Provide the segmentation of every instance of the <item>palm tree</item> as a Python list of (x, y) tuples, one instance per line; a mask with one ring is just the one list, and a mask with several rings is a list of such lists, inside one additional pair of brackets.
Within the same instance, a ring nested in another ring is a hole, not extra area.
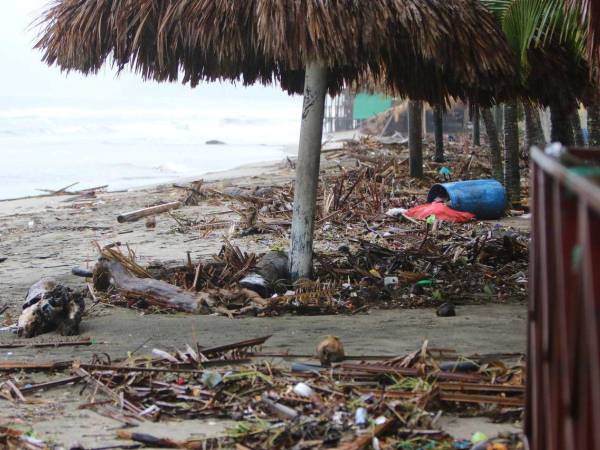
[[(572, 144), (573, 140), (572, 124), (569, 119), (570, 113), (576, 103), (578, 94), (568, 87), (573, 78), (571, 65), (557, 68), (556, 60), (560, 60), (564, 65), (565, 59), (576, 62), (576, 68), (581, 67), (580, 61), (583, 50), (583, 41), (577, 15), (566, 10), (561, 0), (481, 0), (495, 14), (517, 57), (515, 63), (522, 87), (522, 97), (531, 98), (550, 106), (552, 118), (552, 137), (566, 145)], [(513, 100), (505, 105), (504, 123), (505, 151), (505, 184), (512, 202), (517, 204), (520, 200), (519, 151), (517, 103)], [(530, 131), (534, 131), (530, 122)]]
[(539, 111), (538, 107), (526, 100), (523, 103), (523, 107), (525, 118), (525, 130), (526, 134), (525, 149), (526, 156), (529, 154), (529, 149), (533, 146), (543, 149), (546, 143), (541, 123)]
[(572, 112), (570, 119), (573, 131), (574, 139), (574, 144), (579, 147), (583, 147), (584, 145), (583, 131), (581, 125), (581, 121), (578, 110)]
[(490, 150), (490, 155), (492, 175), (499, 182), (504, 183), (502, 159), (502, 154), (497, 127), (492, 112), (490, 108), (482, 108), (481, 112), (482, 118), (488, 139)]
[(473, 142), (473, 145), (477, 146), (481, 146), (480, 133), (480, 111), (478, 105), (473, 105), (471, 112), (472, 116), (473, 134), (472, 138)]
[(515, 100), (505, 103), (504, 112), (504, 143), (505, 141), (504, 174), (505, 186), (507, 191), (510, 203), (515, 207), (520, 207), (520, 177), (519, 154), (518, 106), (517, 100)]
[(587, 106), (588, 119), (587, 120), (587, 125), (589, 136), (589, 146), (596, 147), (600, 146), (600, 101), (597, 95), (594, 95), (591, 102)]

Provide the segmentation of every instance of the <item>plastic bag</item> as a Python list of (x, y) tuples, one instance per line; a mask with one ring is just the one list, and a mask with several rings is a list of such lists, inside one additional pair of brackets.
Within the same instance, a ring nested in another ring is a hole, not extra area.
[(427, 219), (429, 216), (434, 215), (438, 221), (439, 220), (448, 222), (463, 223), (473, 220), (476, 216), (471, 213), (457, 211), (449, 207), (445, 203), (439, 202), (432, 202), (409, 209), (406, 213), (407, 216), (418, 219)]

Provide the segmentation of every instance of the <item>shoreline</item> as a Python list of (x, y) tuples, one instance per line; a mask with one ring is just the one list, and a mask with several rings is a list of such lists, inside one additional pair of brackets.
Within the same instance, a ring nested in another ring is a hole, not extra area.
[[(169, 189), (174, 184), (185, 184), (200, 180), (211, 183), (226, 182), (232, 183), (237, 180), (251, 178), (278, 171), (286, 159), (281, 159), (241, 165), (233, 168), (220, 171), (212, 171), (194, 176), (188, 176), (176, 177), (169, 181), (142, 185), (127, 189), (101, 192), (98, 196), (124, 196), (145, 191)], [(37, 196), (32, 196), (8, 199), (0, 199), (0, 217), (17, 213), (31, 213), (49, 207), (57, 207), (64, 205), (64, 201), (77, 196), (75, 195), (45, 195), (41, 194)], [(294, 159), (293, 152), (287, 157)]]
[[(206, 177), (214, 177), (217, 173), (233, 171), (275, 163), (297, 155), (297, 144), (286, 143), (273, 145), (250, 145), (243, 156), (236, 145), (210, 145), (211, 149), (204, 152), (200, 160), (192, 155), (188, 159), (187, 154), (173, 156), (174, 163), (157, 164), (150, 167), (142, 157), (134, 153), (126, 157), (127, 162), (118, 164), (115, 168), (107, 168), (105, 164), (100, 164), (93, 173), (88, 169), (73, 171), (72, 163), (65, 171), (56, 167), (50, 179), (47, 173), (40, 178), (29, 177), (27, 183), (11, 182), (23, 167), (16, 166), (4, 173), (4, 184), (0, 188), (0, 203), (39, 197), (43, 197), (45, 192), (62, 189), (70, 184), (69, 191), (79, 191), (94, 187), (107, 185), (108, 192), (136, 190), (164, 184), (184, 182), (189, 179), (194, 180)], [(258, 148), (268, 148), (265, 152)], [(164, 157), (170, 161), (167, 153)]]
[[(181, 183), (189, 183), (202, 179), (208, 183), (228, 181), (232, 182), (237, 179), (257, 176), (272, 170), (285, 163), (287, 159), (296, 160), (298, 151), (298, 144), (281, 144), (282, 158), (239, 165), (229, 169), (210, 171), (192, 175), (175, 176), (171, 180), (138, 185), (128, 188), (111, 191), (110, 184), (104, 194), (120, 194), (162, 188)], [(53, 206), (63, 200), (74, 196), (66, 195), (45, 195), (41, 194), (14, 198), (0, 198), (0, 216), (10, 213), (10, 205), (18, 209), (25, 207), (25, 203), (34, 203), (36, 207)], [(323, 138), (323, 152), (329, 148), (337, 148), (336, 144), (346, 141), (361, 138), (361, 134), (355, 130), (338, 132), (324, 133)], [(82, 187), (78, 185), (73, 188), (78, 190)]]

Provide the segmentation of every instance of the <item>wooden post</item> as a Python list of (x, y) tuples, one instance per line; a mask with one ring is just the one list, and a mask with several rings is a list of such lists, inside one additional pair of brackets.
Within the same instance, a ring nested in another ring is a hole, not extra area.
[(474, 104), (473, 109), (473, 143), (476, 147), (481, 145), (480, 136), (480, 113), (479, 106)]
[(433, 107), (433, 119), (435, 142), (435, 155), (434, 160), (437, 162), (444, 162), (444, 153), (443, 130), (443, 109), (441, 104), (435, 104)]
[(312, 274), (313, 240), (314, 223), (319, 172), (325, 98), (327, 90), (327, 68), (318, 63), (311, 63), (306, 66), (304, 97), (298, 159), (297, 163), (291, 237), (290, 260), (290, 274), (293, 280), (304, 278), (310, 278)]
[(410, 100), (408, 108), (409, 133), (409, 169), (411, 177), (423, 177), (423, 166), (422, 143), (423, 138), (422, 133), (422, 101), (414, 101)]

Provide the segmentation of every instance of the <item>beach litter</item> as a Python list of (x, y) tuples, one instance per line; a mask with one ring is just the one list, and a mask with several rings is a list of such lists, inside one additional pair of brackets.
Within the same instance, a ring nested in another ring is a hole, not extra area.
[(433, 202), (411, 208), (405, 214), (409, 217), (417, 219), (423, 219), (425, 220), (433, 216), (437, 220), (456, 223), (465, 223), (475, 219), (475, 215), (471, 213), (457, 211), (451, 208), (442, 202)]
[(456, 210), (472, 214), (479, 219), (499, 219), (504, 215), (507, 205), (507, 199), (506, 190), (502, 184), (496, 180), (490, 179), (474, 179), (470, 180), (439, 184), (432, 186), (427, 196), (427, 202), (444, 201), (448, 206)]
[[(110, 283), (95, 287), (101, 302), (154, 312), (182, 311), (238, 317), (244, 315), (273, 316), (285, 313), (304, 314), (360, 313), (369, 308), (439, 306), (448, 301), (456, 305), (472, 302), (517, 300), (526, 298), (528, 232), (514, 230), (498, 224), (473, 221), (463, 224), (444, 221), (444, 213), (428, 214), (424, 223), (409, 216), (408, 211), (425, 201), (429, 187), (443, 180), (437, 167), (446, 167), (458, 178), (469, 176), (481, 179), (490, 175), (488, 160), (479, 149), (463, 154), (461, 142), (449, 147), (445, 164), (426, 162), (425, 178), (409, 178), (404, 145), (384, 144), (368, 138), (360, 141), (350, 141), (328, 153), (326, 158), (340, 162), (323, 170), (317, 200), (313, 280), (293, 284), (288, 280), (285, 246), (276, 243), (287, 239), (291, 222), (293, 195), (293, 183), (267, 186), (212, 188), (201, 180), (179, 188), (185, 190), (179, 202), (183, 205), (203, 201), (224, 206), (213, 215), (194, 218), (172, 211), (166, 211), (176, 224), (172, 231), (196, 236), (190, 240), (208, 238), (211, 233), (221, 230), (227, 237), (219, 254), (182, 265), (166, 264), (143, 267), (137, 263), (131, 248), (113, 244), (99, 250), (103, 259), (97, 267), (121, 273)], [(245, 252), (228, 240), (235, 238), (251, 239), (255, 238), (276, 244), (263, 254)], [(119, 279), (130, 284), (119, 286)], [(442, 202), (433, 207), (446, 207)]]
[[(414, 352), (399, 356), (346, 356), (355, 362), (341, 361), (326, 368), (314, 363), (311, 371), (292, 371), (287, 361), (297, 359), (297, 355), (286, 353), (261, 353), (269, 336), (216, 346), (187, 345), (185, 349), (168, 351), (154, 348), (151, 356), (129, 354), (127, 358), (114, 361), (97, 355), (88, 363), (76, 361), (34, 366), (15, 362), (4, 373), (0, 387), (0, 395), (11, 402), (27, 402), (32, 393), (43, 391), (48, 398), (56, 387), (75, 384), (83, 386), (82, 394), (90, 399), (81, 406), (135, 428), (115, 431), (117, 438), (159, 448), (219, 448), (223, 447), (283, 449), (288, 448), (325, 448), (354, 449), (369, 448), (377, 438), (377, 449), (438, 449), (467, 448), (436, 424), (442, 414), (457, 414), (506, 421), (521, 420), (523, 414), (525, 373), (522, 355), (473, 355), (464, 359), (451, 350), (429, 348), (426, 341)], [(218, 438), (174, 439), (168, 436), (136, 432), (135, 427), (144, 422), (202, 419), (232, 419), (237, 422)], [(33, 385), (28, 382), (26, 373), (33, 369), (65, 374), (53, 382)], [(496, 439), (486, 438), (490, 445), (506, 445), (505, 449), (517, 450), (521, 441), (518, 435), (509, 435)], [(13, 428), (0, 428), (0, 442), (21, 442), (25, 434)], [(470, 361), (469, 372), (461, 372), (461, 361)]]
[(120, 223), (130, 222), (134, 222), (144, 218), (150, 217), (170, 211), (174, 209), (178, 209), (182, 204), (178, 201), (174, 202), (171, 202), (144, 208), (134, 211), (123, 213), (118, 215), (117, 220)]
[(57, 329), (61, 335), (68, 336), (79, 334), (79, 327), (85, 307), (84, 293), (71, 289), (58, 283), (52, 278), (43, 278), (30, 287), (17, 322), (17, 334), (21, 337), (30, 338)]

